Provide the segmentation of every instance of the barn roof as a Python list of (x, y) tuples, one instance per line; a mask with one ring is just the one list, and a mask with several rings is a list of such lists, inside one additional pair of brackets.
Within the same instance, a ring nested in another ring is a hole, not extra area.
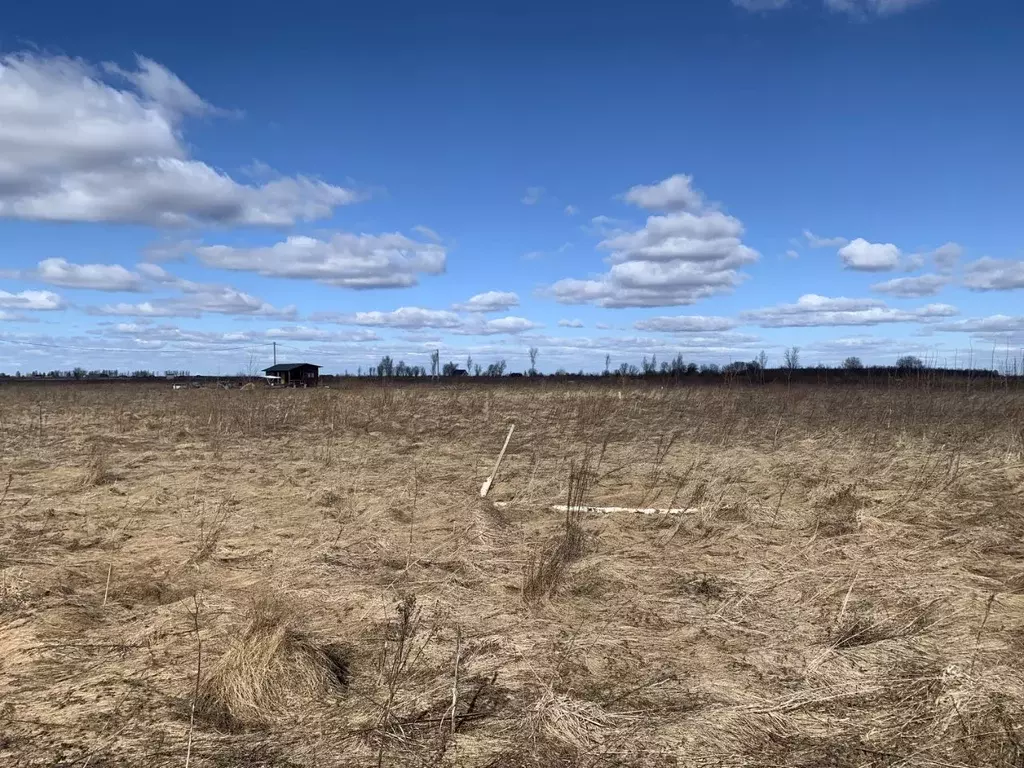
[(308, 363), (294, 363), (290, 364), (276, 364), (264, 370), (264, 373), (278, 373), (289, 372), (304, 367), (313, 367), (318, 369), (322, 367), (320, 366)]

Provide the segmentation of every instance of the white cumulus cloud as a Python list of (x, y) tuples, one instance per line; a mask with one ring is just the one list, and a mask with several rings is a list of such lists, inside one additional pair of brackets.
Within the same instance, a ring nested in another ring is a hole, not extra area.
[(1024, 260), (1008, 260), (986, 257), (965, 265), (964, 285), (968, 288), (975, 291), (987, 291), (1010, 290), (1024, 288)]
[[(650, 216), (643, 228), (633, 231), (610, 231), (598, 247), (609, 252), (610, 271), (587, 279), (564, 279), (549, 287), (548, 293), (561, 303), (570, 304), (592, 303), (606, 307), (648, 307), (688, 305), (708, 296), (731, 291), (746, 277), (738, 268), (756, 261), (761, 255), (742, 242), (743, 226), (740, 221), (719, 211), (703, 209), (695, 212), (680, 210), (663, 215)], [(663, 183), (646, 187), (635, 187), (628, 193), (636, 203), (646, 206), (660, 204), (673, 208), (694, 204), (700, 198), (699, 193), (688, 194), (685, 190), (692, 191), (688, 177), (672, 177)]]
[(703, 195), (692, 186), (692, 175), (676, 174), (654, 184), (633, 186), (622, 196), (625, 201), (645, 209), (661, 211), (698, 210), (703, 206)]
[(460, 311), (485, 313), (489, 312), (506, 311), (519, 305), (519, 297), (515, 292), (490, 291), (473, 296), (465, 302), (453, 305), (453, 308)]
[(41, 311), (58, 310), (63, 309), (67, 306), (62, 297), (50, 291), (28, 290), (17, 293), (11, 293), (0, 289), (0, 309), (7, 309)]
[(493, 319), (482, 322), (478, 319), (471, 319), (452, 332), (462, 335), (489, 335), (508, 334), (513, 335), (522, 333), (542, 327), (541, 325), (522, 317), (508, 316), (508, 317)]
[(221, 245), (201, 246), (195, 252), (206, 265), (223, 269), (254, 272), (264, 276), (315, 280), (328, 285), (357, 289), (407, 287), (418, 284), (419, 275), (436, 275), (445, 272), (447, 250), (438, 243), (416, 241), (398, 233), (376, 235), (337, 233), (325, 240), (304, 236), (294, 236), (268, 247), (242, 248)]
[(581, 320), (577, 319), (561, 319), (557, 322), (559, 327), (576, 328), (583, 328), (584, 324)]
[(701, 333), (725, 331), (736, 327), (739, 323), (733, 318), (709, 316), (688, 315), (684, 316), (659, 316), (636, 322), (633, 326), (638, 330), (671, 333)]
[(392, 311), (370, 311), (347, 314), (329, 313), (316, 313), (310, 317), (314, 320), (328, 321), (343, 324), (409, 329), (436, 328), (456, 328), (464, 321), (454, 312), (443, 310), (434, 310), (417, 307), (402, 307)]
[(927, 322), (957, 315), (958, 311), (955, 307), (944, 304), (930, 304), (916, 309), (902, 310), (889, 307), (882, 300), (838, 297), (834, 298), (811, 294), (800, 297), (796, 303), (780, 305), (741, 313), (742, 320), (766, 327), (866, 326), (870, 326), (888, 323), (915, 322)]
[(897, 278), (872, 285), (872, 290), (883, 293), (906, 298), (936, 295), (951, 281), (948, 277), (936, 274), (928, 274), (914, 277)]
[(126, 71), (112, 65), (97, 69), (78, 59), (30, 54), (8, 54), (0, 60), (0, 217), (45, 221), (96, 221), (172, 226), (204, 224), (280, 226), (330, 216), (336, 207), (360, 200), (358, 192), (303, 176), (275, 178), (259, 185), (243, 184), (202, 162), (192, 159), (183, 136), (183, 122), (190, 115), (217, 113), (175, 75), (156, 62), (139, 56), (135, 69)]
[(931, 252), (928, 256), (932, 259), (938, 269), (945, 272), (954, 269), (963, 253), (963, 247), (954, 242), (949, 242)]
[(90, 289), (104, 291), (143, 291), (145, 287), (142, 275), (115, 264), (73, 264), (62, 258), (50, 258), (41, 261), (31, 274), (34, 278), (51, 285), (69, 288)]
[(90, 314), (105, 316), (154, 317), (199, 317), (205, 314), (216, 314), (293, 319), (298, 313), (294, 306), (279, 308), (247, 293), (225, 286), (202, 286), (194, 284), (195, 290), (178, 297), (155, 299), (146, 302), (132, 303), (122, 302), (87, 308)]
[(861, 271), (888, 271), (896, 269), (901, 263), (902, 253), (896, 245), (890, 243), (880, 244), (872, 243), (862, 238), (858, 238), (838, 250), (845, 268)]

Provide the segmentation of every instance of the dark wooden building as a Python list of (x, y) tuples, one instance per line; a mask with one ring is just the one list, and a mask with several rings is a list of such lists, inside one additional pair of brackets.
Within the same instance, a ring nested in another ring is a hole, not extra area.
[(280, 379), (280, 383), (286, 386), (296, 386), (309, 387), (318, 385), (320, 366), (307, 363), (296, 363), (292, 364), (277, 364), (263, 370), (268, 377), (276, 377)]

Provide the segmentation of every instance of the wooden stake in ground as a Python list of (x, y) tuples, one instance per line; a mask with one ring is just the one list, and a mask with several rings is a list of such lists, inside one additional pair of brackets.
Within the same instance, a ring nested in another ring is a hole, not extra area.
[(103, 604), (104, 608), (107, 602), (112, 571), (112, 563), (110, 563), (108, 567), (108, 571), (102, 606)]
[(516, 425), (512, 424), (493, 470), (491, 474), (482, 485), (480, 493), (480, 497), (485, 497), (490, 489), (506, 450)]

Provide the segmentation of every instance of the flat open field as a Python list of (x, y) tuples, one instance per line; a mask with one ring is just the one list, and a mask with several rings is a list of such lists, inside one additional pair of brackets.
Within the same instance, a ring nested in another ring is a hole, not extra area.
[[(1024, 748), (1024, 393), (993, 386), (819, 388), (562, 384), (546, 381), (515, 386), (366, 385), (316, 390), (171, 390), (170, 385), (30, 386), (0, 388), (0, 765), (24, 766), (1023, 766)], [(686, 515), (563, 514), (548, 507), (569, 500), (599, 505), (687, 508)], [(478, 495), (512, 423), (516, 430), (487, 501)]]

